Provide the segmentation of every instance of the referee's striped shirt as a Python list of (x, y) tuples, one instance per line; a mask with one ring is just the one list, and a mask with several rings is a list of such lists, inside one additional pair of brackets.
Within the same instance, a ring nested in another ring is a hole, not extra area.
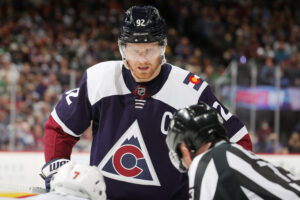
[(204, 153), (197, 156), (192, 163), (189, 170), (189, 182), (191, 199), (196, 200), (213, 200), (220, 199), (224, 200), (228, 199), (232, 200), (237, 199), (253, 199), (257, 200), (266, 199), (280, 199), (293, 200), (300, 199), (300, 180), (285, 170), (279, 167), (276, 167), (268, 162), (258, 157), (251, 152), (246, 150), (237, 144), (231, 144), (224, 141), (221, 141), (212, 148)]

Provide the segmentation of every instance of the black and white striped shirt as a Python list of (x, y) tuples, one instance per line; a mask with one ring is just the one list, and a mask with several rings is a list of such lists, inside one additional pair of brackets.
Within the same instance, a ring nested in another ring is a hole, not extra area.
[(237, 144), (233, 144), (221, 141), (211, 149), (195, 157), (189, 169), (189, 175), (190, 195), (192, 200), (205, 200), (228, 199), (232, 200), (237, 199), (249, 199), (253, 200), (270, 199), (280, 199), (293, 200), (300, 199), (300, 180), (287, 171), (279, 167), (276, 167), (270, 163), (260, 158), (253, 153), (246, 150)]

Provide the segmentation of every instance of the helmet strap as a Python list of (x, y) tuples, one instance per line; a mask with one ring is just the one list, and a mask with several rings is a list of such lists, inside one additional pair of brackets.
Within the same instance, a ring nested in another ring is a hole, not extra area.
[(160, 56), (161, 60), (161, 64), (162, 66), (165, 62), (166, 64), (166, 60), (164, 55), (162, 55)]

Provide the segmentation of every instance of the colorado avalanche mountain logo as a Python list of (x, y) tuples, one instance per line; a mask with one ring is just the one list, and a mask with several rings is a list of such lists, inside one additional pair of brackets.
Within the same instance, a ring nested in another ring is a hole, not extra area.
[(160, 183), (156, 174), (140, 131), (137, 121), (135, 121), (111, 149), (100, 163), (98, 166), (104, 176), (117, 180), (136, 184), (147, 185), (151, 185), (160, 186)]

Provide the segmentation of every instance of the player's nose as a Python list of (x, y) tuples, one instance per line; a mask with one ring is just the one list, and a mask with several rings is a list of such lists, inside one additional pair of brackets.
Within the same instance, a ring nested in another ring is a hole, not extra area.
[(147, 56), (143, 55), (139, 54), (141, 55), (137, 55), (136, 60), (138, 62), (142, 64), (147, 62), (148, 60)]

